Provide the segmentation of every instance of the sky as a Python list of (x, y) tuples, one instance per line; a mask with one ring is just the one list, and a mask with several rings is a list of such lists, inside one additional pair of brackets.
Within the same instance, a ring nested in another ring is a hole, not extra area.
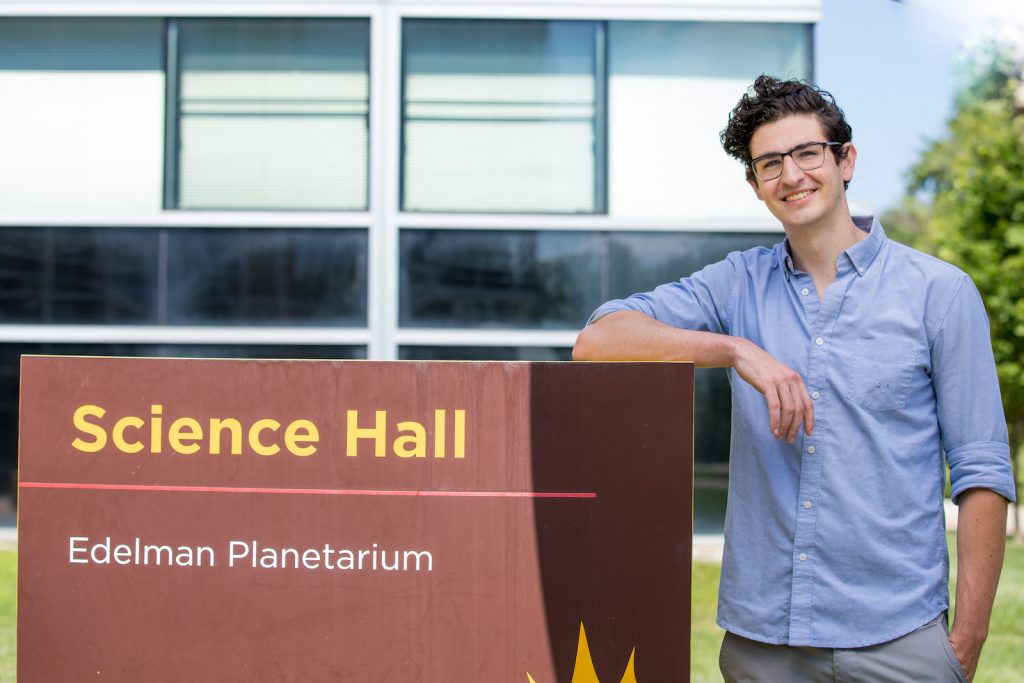
[(993, 34), (1024, 44), (1024, 0), (822, 0), (822, 16), (815, 33), (815, 81), (835, 96), (853, 128), (853, 141), (858, 151), (857, 167), (847, 195), (854, 213), (881, 213), (899, 203), (904, 192), (907, 173), (929, 141), (941, 137), (952, 111), (952, 102), (963, 73), (963, 64), (972, 47)]

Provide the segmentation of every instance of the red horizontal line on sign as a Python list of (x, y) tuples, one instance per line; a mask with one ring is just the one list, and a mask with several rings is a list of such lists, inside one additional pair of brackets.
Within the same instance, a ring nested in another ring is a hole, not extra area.
[(547, 492), (525, 491), (456, 491), (410, 490), (319, 489), (247, 487), (185, 486), (75, 483), (20, 482), (19, 487), (26, 488), (137, 491), (172, 492), (248, 493), (265, 494), (383, 496), (430, 497), (519, 498), (594, 499), (598, 496), (595, 492)]

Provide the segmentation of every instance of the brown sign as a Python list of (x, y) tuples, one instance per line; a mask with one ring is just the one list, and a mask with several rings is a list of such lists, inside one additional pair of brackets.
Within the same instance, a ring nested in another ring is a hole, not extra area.
[(693, 370), (691, 364), (447, 363), (196, 360), (24, 357), (21, 366), (18, 667), (19, 681), (156, 680), (591, 683), (687, 681), (689, 670)]

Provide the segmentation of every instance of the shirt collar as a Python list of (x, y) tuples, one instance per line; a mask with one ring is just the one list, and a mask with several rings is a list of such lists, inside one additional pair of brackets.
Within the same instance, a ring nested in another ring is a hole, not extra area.
[[(870, 267), (886, 238), (882, 226), (874, 216), (854, 216), (852, 219), (857, 228), (869, 234), (867, 236), (843, 252), (859, 275), (864, 275)], [(796, 272), (787, 237), (777, 245), (777, 263), (782, 269), (788, 282), (792, 274)]]
[(864, 275), (870, 267), (886, 238), (883, 228), (875, 217), (870, 216), (854, 216), (853, 220), (857, 228), (868, 233), (866, 237), (850, 247), (844, 252), (859, 275)]

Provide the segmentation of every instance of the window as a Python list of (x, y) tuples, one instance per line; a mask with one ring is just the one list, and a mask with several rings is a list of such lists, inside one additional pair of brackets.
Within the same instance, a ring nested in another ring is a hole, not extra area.
[(179, 229), (167, 231), (167, 322), (173, 324), (272, 324), (365, 326), (367, 321), (367, 275), (366, 268), (367, 236), (365, 230), (292, 229)]
[(153, 18), (26, 18), (0, 17), (0, 129), (3, 133), (0, 169), (0, 211), (29, 214), (50, 213), (81, 213), (126, 214), (157, 211), (161, 208), (165, 80), (162, 61), (163, 21)]
[(660, 284), (688, 276), (706, 264), (722, 259), (731, 251), (779, 241), (778, 233), (653, 232), (531, 231), (406, 229), (400, 232), (400, 325), (407, 327), (490, 327), (552, 329), (579, 329), (593, 310), (604, 301), (651, 289)]
[(9, 323), (94, 323), (144, 324), (157, 322), (158, 231), (102, 228), (0, 228), (0, 318)]
[(9, 323), (231, 325), (265, 325), (269, 324), (359, 326), (367, 325), (367, 231), (362, 229), (236, 228), (224, 229), (86, 228), (0, 228), (0, 316)]
[(761, 219), (766, 212), (744, 181), (743, 167), (724, 153), (717, 137), (727, 121), (727, 115), (758, 74), (768, 73), (783, 77), (806, 78), (810, 76), (810, 28), (804, 24), (671, 22), (611, 22), (608, 29), (609, 74), (608, 78), (609, 158), (609, 212), (619, 218)]
[(600, 198), (594, 183), (604, 175), (597, 167), (600, 136), (597, 51), (598, 23), (559, 21), (407, 20), (403, 23), (404, 52), (403, 207), (404, 211), (597, 213)]
[(589, 232), (531, 231), (402, 230), (400, 234), (400, 324), (404, 326), (453, 327), (580, 328), (593, 308), (601, 303), (598, 283), (601, 258), (601, 241), (598, 234)]
[(180, 21), (178, 47), (180, 63), (178, 111), (179, 141), (177, 207), (187, 209), (285, 209), (366, 210), (368, 201), (369, 25), (368, 20), (326, 19), (199, 19)]
[(782, 240), (782, 233), (663, 232), (629, 231), (607, 233), (606, 299), (621, 298), (633, 293), (651, 290), (658, 285), (688, 276), (707, 265), (724, 259), (730, 252), (748, 249), (755, 246), (770, 246)]

